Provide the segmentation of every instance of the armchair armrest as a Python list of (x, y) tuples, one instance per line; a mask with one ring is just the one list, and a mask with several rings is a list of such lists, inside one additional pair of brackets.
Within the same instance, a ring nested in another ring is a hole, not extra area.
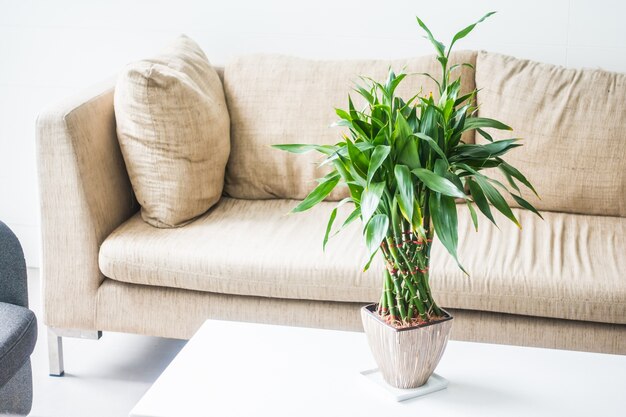
[(27, 278), (26, 267), (23, 250), (16, 236), (4, 223), (0, 221), (0, 302), (3, 302), (28, 308)]
[(113, 105), (113, 81), (111, 80), (40, 114), (37, 121), (37, 150), (41, 213), (42, 241), (42, 269), (44, 320), (47, 325), (53, 327), (95, 330), (95, 302), (98, 289), (104, 278), (98, 267), (98, 254), (101, 243), (114, 229), (136, 212), (138, 207), (127, 174), (117, 139)]

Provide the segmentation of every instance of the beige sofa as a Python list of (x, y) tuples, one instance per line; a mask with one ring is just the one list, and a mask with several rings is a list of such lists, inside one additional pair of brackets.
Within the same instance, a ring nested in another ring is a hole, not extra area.
[[(360, 73), (383, 77), (389, 61), (312, 61), (280, 56), (240, 57), (220, 70), (231, 120), (231, 151), (226, 172), (224, 195), (217, 205), (189, 225), (171, 229), (158, 229), (142, 221), (119, 148), (113, 105), (113, 80), (42, 113), (37, 122), (37, 136), (42, 217), (44, 322), (50, 329), (51, 374), (62, 374), (61, 336), (98, 337), (103, 330), (188, 339), (206, 318), (212, 318), (361, 331), (358, 308), (379, 298), (381, 265), (361, 273), (365, 257), (358, 226), (333, 239), (323, 254), (321, 243), (326, 221), (334, 202), (325, 202), (305, 214), (287, 215), (289, 209), (311, 189), (316, 176), (315, 157), (297, 157), (269, 148), (270, 143), (335, 142), (339, 133), (327, 127), (334, 121), (333, 107), (344, 106), (350, 84)], [(528, 175), (544, 199), (531, 201), (543, 212), (544, 221), (518, 209), (514, 209), (524, 228), (520, 231), (511, 222), (499, 221), (500, 231), (484, 219), (477, 234), (463, 211), (459, 211), (460, 258), (472, 276), (465, 278), (440, 245), (433, 250), (432, 285), (439, 302), (455, 315), (453, 339), (626, 354), (626, 82), (626, 75), (565, 69), (484, 52), (458, 52), (453, 60), (474, 63), (477, 73), (463, 69), (464, 89), (479, 87), (480, 113), (512, 124), (516, 135), (526, 138), (525, 146), (511, 153), (510, 162)], [(437, 66), (432, 57), (393, 61), (393, 67), (406, 65), (408, 71), (434, 71)], [(406, 92), (434, 89), (429, 80), (414, 75), (405, 85)]]

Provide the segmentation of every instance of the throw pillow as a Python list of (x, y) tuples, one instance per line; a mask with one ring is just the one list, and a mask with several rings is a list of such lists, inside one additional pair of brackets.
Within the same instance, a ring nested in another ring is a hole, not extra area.
[(230, 150), (230, 123), (221, 80), (198, 45), (186, 36), (181, 36), (159, 56), (129, 64), (119, 76), (115, 89), (114, 102), (118, 138), (131, 183), (141, 207), (141, 214), (144, 220), (154, 226), (164, 228), (182, 226), (208, 210), (218, 201), (222, 193), (225, 169)]

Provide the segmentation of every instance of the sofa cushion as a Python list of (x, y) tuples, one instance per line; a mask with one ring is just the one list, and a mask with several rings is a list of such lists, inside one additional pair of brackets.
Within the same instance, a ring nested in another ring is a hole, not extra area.
[[(542, 210), (626, 217), (626, 75), (596, 70), (576, 70), (524, 60), (492, 53), (481, 52), (477, 59), (476, 85), (478, 89), (479, 114), (500, 120), (512, 126), (515, 132), (494, 132), (494, 138), (522, 137), (524, 146), (506, 154), (505, 160), (523, 172), (538, 190), (541, 200), (527, 193), (530, 202)], [(482, 137), (476, 136), (477, 143), (486, 142)], [(496, 171), (494, 175), (505, 181)]]
[(114, 102), (118, 136), (122, 152), (134, 191), (142, 208), (141, 212), (144, 220), (156, 227), (173, 227), (182, 225), (206, 211), (219, 200), (222, 192), (225, 167), (228, 157), (230, 144), (229, 133), (229, 118), (220, 79), (197, 44), (185, 36), (181, 37), (158, 57), (129, 64), (119, 76), (115, 90)]
[(445, 250), (439, 245), (433, 248), (434, 255), (432, 285), (442, 305), (467, 309), (576, 320), (626, 324), (626, 280), (623, 275), (626, 270), (626, 218), (544, 212), (542, 220), (529, 211), (514, 208), (513, 212), (523, 226), (522, 230), (494, 210), (494, 216), (499, 228), (494, 227), (485, 217), (480, 218), (479, 231), (475, 232), (467, 211), (464, 207), (459, 213), (459, 257), (471, 276), (465, 276), (449, 256), (440, 256)]
[(37, 338), (37, 322), (34, 313), (28, 308), (7, 303), (0, 302), (0, 388), (15, 375), (29, 359), (35, 345)]
[[(114, 231), (102, 244), (99, 259), (102, 274), (115, 280), (132, 283), (221, 293), (282, 298), (354, 302), (378, 301), (382, 279), (382, 264), (376, 264), (366, 273), (361, 272), (366, 259), (360, 228), (356, 223), (329, 242), (326, 253), (322, 252), (321, 243), (327, 217), (334, 204), (326, 201), (303, 214), (285, 215), (295, 203), (289, 200), (254, 201), (224, 198), (211, 211), (183, 228), (166, 230), (151, 228), (136, 215)], [(545, 222), (524, 211), (513, 209), (525, 228), (521, 232), (511, 223), (499, 218), (500, 231), (485, 220), (476, 234), (464, 208), (459, 215), (460, 241), (460, 258), (470, 273), (471, 278), (465, 277), (438, 241), (433, 250), (431, 283), (438, 299), (445, 307), (614, 323), (626, 323), (626, 281), (622, 278), (626, 267), (626, 219), (551, 213), (545, 213)]]
[[(338, 120), (333, 108), (346, 108), (348, 93), (352, 95), (358, 109), (365, 104), (351, 89), (361, 74), (384, 81), (390, 64), (397, 72), (404, 67), (406, 72), (429, 72), (438, 77), (440, 70), (434, 56), (391, 61), (370, 60), (317, 61), (283, 56), (241, 56), (225, 66), (224, 86), (231, 119), (231, 153), (227, 168), (225, 190), (230, 197), (250, 199), (285, 198), (303, 199), (316, 185), (315, 179), (327, 173), (315, 165), (322, 159), (314, 153), (295, 155), (271, 148), (272, 144), (299, 143), (334, 144), (341, 140), (341, 130), (329, 126)], [(435, 83), (423, 75), (412, 75), (404, 80), (398, 90), (399, 95), (407, 99), (419, 92), (421, 86), (425, 95), (437, 91)], [(474, 88), (474, 75), (471, 69), (464, 67), (458, 71), (464, 81), (461, 95)], [(450, 57), (453, 63), (466, 62), (474, 64), (476, 52), (456, 52)], [(347, 195), (346, 188), (338, 188), (329, 196), (329, 200), (339, 200)], [(463, 139), (469, 142), (474, 141), (471, 132)]]
[[(352, 242), (359, 242), (360, 232), (356, 226), (345, 230), (346, 235), (329, 242), (326, 253), (322, 252), (323, 223), (329, 214), (329, 203), (322, 203), (303, 216), (287, 214), (295, 203), (288, 200), (269, 200), (257, 201), (232, 199), (224, 197), (210, 212), (188, 225), (179, 229), (161, 230), (149, 227), (136, 216), (114, 231), (101, 246), (99, 261), (101, 270), (107, 277), (126, 282), (207, 291), (220, 293), (317, 300), (356, 301), (370, 300), (377, 292), (380, 275), (373, 270), (364, 274), (360, 271), (365, 263), (365, 248), (358, 243), (355, 248)], [(347, 214), (347, 204), (338, 216)]]

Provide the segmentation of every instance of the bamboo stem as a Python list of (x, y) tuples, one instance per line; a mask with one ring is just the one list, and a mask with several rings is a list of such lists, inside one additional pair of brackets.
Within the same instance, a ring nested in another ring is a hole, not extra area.
[[(401, 260), (398, 254), (402, 251), (398, 251), (391, 237), (387, 237), (387, 244), (392, 261), (396, 265), (398, 270), (403, 274), (405, 278), (404, 282), (411, 294), (411, 303), (413, 303), (417, 309), (422, 319), (427, 320), (428, 318), (426, 314), (426, 307), (423, 303), (418, 291), (413, 284), (410, 278), (411, 274), (412, 265), (406, 265)], [(406, 271), (407, 268), (410, 271)]]
[(385, 291), (389, 313), (391, 320), (395, 320), (397, 317), (397, 310), (393, 301), (393, 292), (392, 288), (393, 284), (392, 285), (390, 277), (387, 273), (385, 276)]

